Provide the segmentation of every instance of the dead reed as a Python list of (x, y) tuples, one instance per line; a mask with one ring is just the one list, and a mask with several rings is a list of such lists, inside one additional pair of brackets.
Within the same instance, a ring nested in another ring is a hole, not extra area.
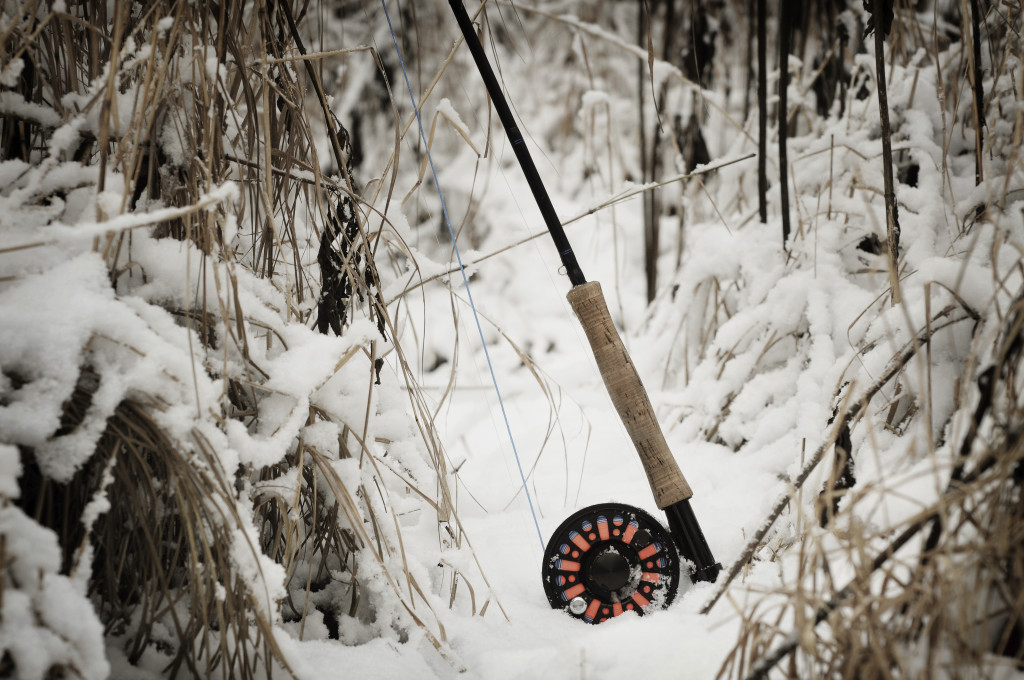
[[(410, 569), (391, 493), (435, 517), (435, 542), (470, 551), (455, 510), (444, 451), (433, 429), (433, 407), (423, 399), (381, 295), (379, 264), (398, 266), (408, 258), (385, 216), (398, 160), (373, 186), (386, 189), (380, 205), (356, 175), (359, 140), (341, 121), (326, 93), (363, 83), (373, 95), (346, 123), (356, 125), (367, 110), (398, 126), (383, 64), (371, 47), (331, 50), (340, 15), (353, 9), (295, 2), (111, 4), (72, 0), (66, 3), (3, 3), (0, 163), (22, 171), (1, 196), (19, 210), (52, 205), (53, 238), (12, 231), (0, 254), (28, 252), (55, 272), (66, 262), (76, 222), (93, 225), (80, 250), (103, 258), (113, 308), (144, 322), (137, 332), (94, 328), (75, 358), (81, 375), (53, 398), (63, 414), (44, 446), (72, 449), (80, 462), (68, 478), (55, 478), (34, 446), (18, 442), (18, 489), (0, 499), (56, 534), (61, 550), (60, 578), (84, 581), (107, 640), (128, 662), (175, 677), (288, 677), (289, 661), (277, 642), (286, 626), (296, 637), (352, 637), (351, 629), (418, 631), (456, 668), (422, 574)], [(375, 412), (379, 387), (384, 353), (397, 355), (392, 379), (402, 383), (414, 416), (402, 437), (376, 427)], [(292, 390), (274, 364), (297, 344), (316, 342), (317, 332), (343, 339), (320, 347), (336, 358), (305, 386)], [(484, 614), (495, 597), (472, 584), (483, 574), (443, 565), (451, 607), (473, 600), (472, 613)], [(2, 404), (15, 401), (34, 385), (35, 371), (3, 365)], [(0, 580), (16, 589), (17, 542), (0, 536)], [(43, 658), (49, 673), (99, 677), (103, 667)], [(19, 674), (18, 655), (4, 653), (0, 674)], [(34, 273), (16, 268), (1, 283), (19, 283)], [(353, 410), (338, 394), (354, 394), (364, 405)], [(364, 322), (355, 339), (344, 345), (351, 324)], [(143, 379), (137, 368), (148, 363), (157, 367)]]

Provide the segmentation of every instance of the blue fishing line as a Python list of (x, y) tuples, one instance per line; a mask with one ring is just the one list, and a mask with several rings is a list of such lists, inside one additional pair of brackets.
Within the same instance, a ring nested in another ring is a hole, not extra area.
[(536, 528), (542, 551), (546, 548), (521, 461), (517, 451), (511, 428), (482, 329), (458, 246), (437, 175), (419, 111), (388, 11), (385, 0), (381, 0), (382, 4), (412, 104), (434, 182), (440, 199), (444, 220), (450, 235), (469, 302), (471, 307), (503, 418), (521, 478), (523, 487)]

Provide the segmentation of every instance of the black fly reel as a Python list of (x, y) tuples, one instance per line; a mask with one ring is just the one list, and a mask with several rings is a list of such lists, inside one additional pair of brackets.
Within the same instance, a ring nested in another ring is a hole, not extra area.
[(561, 524), (549, 540), (544, 555), (542, 576), (545, 592), (552, 607), (566, 610), (569, 614), (586, 622), (596, 624), (628, 611), (641, 615), (652, 610), (668, 606), (676, 594), (680, 575), (680, 560), (672, 537), (660, 523), (643, 510), (623, 504), (607, 503), (590, 506), (578, 511)]

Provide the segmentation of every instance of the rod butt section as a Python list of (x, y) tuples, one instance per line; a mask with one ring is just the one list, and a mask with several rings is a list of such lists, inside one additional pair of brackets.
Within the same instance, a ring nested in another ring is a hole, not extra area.
[(668, 519), (670, 530), (682, 556), (694, 564), (695, 568), (692, 578), (694, 582), (714, 582), (722, 569), (722, 565), (714, 559), (705, 537), (691, 506), (690, 499), (685, 499), (664, 508)]

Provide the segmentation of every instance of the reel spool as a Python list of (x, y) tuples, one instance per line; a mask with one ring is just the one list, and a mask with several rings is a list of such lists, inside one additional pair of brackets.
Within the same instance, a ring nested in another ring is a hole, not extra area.
[(639, 508), (617, 503), (592, 505), (577, 512), (560, 525), (547, 544), (543, 559), (542, 576), (544, 589), (551, 607), (564, 610), (574, 617), (594, 625), (630, 610), (641, 615), (669, 605), (676, 594), (680, 576), (680, 560), (671, 535), (657, 520)]

